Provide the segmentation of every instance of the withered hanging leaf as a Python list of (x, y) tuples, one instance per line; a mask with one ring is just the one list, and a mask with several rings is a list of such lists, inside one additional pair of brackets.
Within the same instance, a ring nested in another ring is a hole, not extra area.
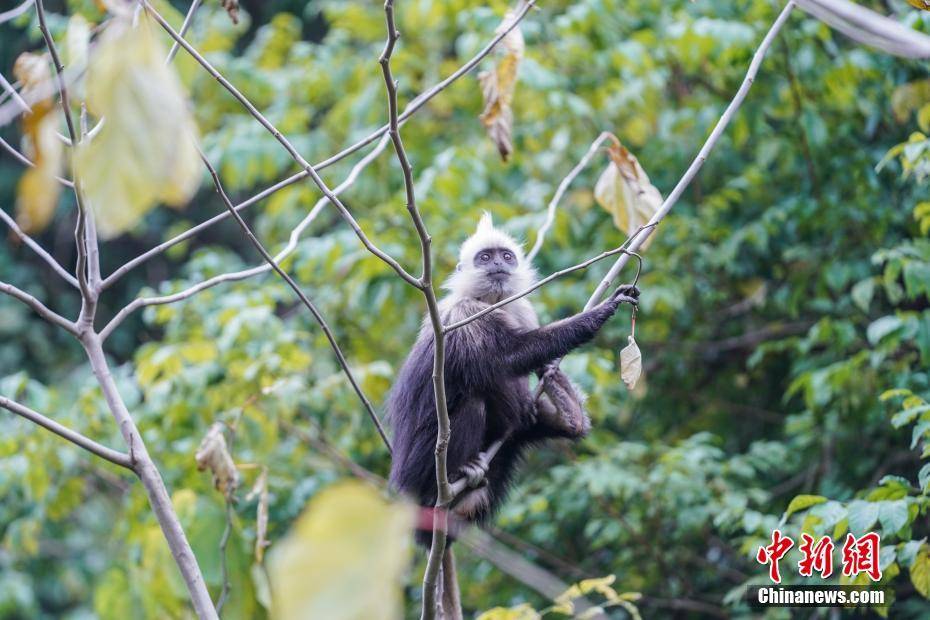
[(228, 500), (239, 484), (239, 475), (234, 462), (228, 450), (224, 432), (225, 426), (222, 422), (217, 422), (210, 426), (195, 455), (198, 471), (209, 469), (213, 475), (213, 482), (216, 489), (223, 493)]
[[(31, 112), (23, 113), (22, 126), (25, 154), (36, 164), (24, 172), (18, 183), (16, 203), (17, 223), (27, 233), (31, 234), (44, 230), (52, 219), (61, 189), (56, 177), (61, 170), (63, 157), (63, 145), (56, 135), (57, 123), (54, 101), (49, 97), (31, 103)], [(23, 84), (22, 94), (27, 101), (37, 89), (43, 87), (51, 78), (51, 71), (48, 63), (43, 56), (24, 52), (17, 58), (13, 68), (14, 77)]]
[[(512, 138), (513, 113), (511, 107), (518, 75), (519, 66), (523, 56), (525, 45), (522, 33), (517, 25), (501, 41), (501, 49), (503, 53), (494, 69), (481, 72), (478, 76), (484, 102), (484, 107), (480, 118), (490, 137), (497, 147), (502, 158), (505, 162), (513, 151)], [(513, 12), (509, 10), (496, 32), (499, 33), (506, 29), (515, 17)]]
[(239, 0), (222, 0), (222, 6), (227, 12), (231, 20), (234, 25), (239, 23)]
[(149, 18), (143, 13), (135, 27), (127, 17), (114, 18), (90, 56), (87, 79), (87, 101), (90, 112), (99, 118), (106, 117), (106, 123), (94, 139), (77, 149), (75, 163), (77, 175), (95, 214), (101, 236), (112, 237), (128, 229), (160, 201), (178, 207), (187, 202), (196, 190), (202, 177), (201, 166), (196, 146), (196, 127), (179, 80), (171, 68), (164, 64), (165, 52), (157, 39)]
[[(611, 214), (616, 227), (629, 235), (633, 233), (653, 216), (662, 203), (662, 195), (652, 184), (636, 157), (617, 141), (608, 151), (610, 161), (595, 185), (594, 196), (599, 205)], [(649, 237), (641, 247), (645, 249), (653, 237)]]
[(926, 11), (930, 11), (930, 0), (907, 0), (908, 4), (916, 8)]
[(620, 370), (621, 378), (629, 390), (633, 390), (642, 373), (642, 358), (640, 350), (632, 335), (628, 337), (628, 345), (620, 351)]
[(256, 513), (256, 538), (254, 552), (254, 556), (257, 563), (261, 564), (264, 557), (264, 552), (269, 544), (267, 537), (269, 514), (269, 497), (267, 476), (268, 472), (267, 467), (263, 467), (261, 472), (254, 484), (252, 489), (246, 497), (248, 502), (258, 496), (258, 503)]

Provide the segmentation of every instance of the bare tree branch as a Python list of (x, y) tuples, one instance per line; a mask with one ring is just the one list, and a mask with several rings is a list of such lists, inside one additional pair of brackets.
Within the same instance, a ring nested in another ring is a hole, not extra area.
[[(389, 119), (389, 132), (396, 156), (403, 173), (407, 209), (416, 230), (420, 242), (422, 258), (422, 275), (417, 284), (424, 294), (434, 338), (434, 354), (432, 378), (437, 421), (437, 432), (435, 452), (435, 465), (437, 490), (436, 509), (433, 513), (432, 539), (423, 582), (421, 620), (431, 620), (436, 617), (439, 577), (446, 551), (447, 509), (454, 498), (450, 490), (447, 468), (447, 454), (451, 431), (444, 381), (445, 344), (442, 323), (432, 281), (431, 239), (416, 204), (412, 166), (406, 153), (399, 130), (398, 106), (396, 84), (391, 71), (391, 57), (400, 34), (395, 23), (393, 0), (385, 0), (384, 6), (387, 32), (385, 46), (379, 59), (387, 92)], [(443, 615), (461, 616), (461, 611), (457, 609)]]
[(134, 466), (129, 455), (109, 448), (25, 406), (0, 395), (0, 406), (52, 432), (86, 450), (116, 465), (132, 470)]
[(148, 12), (162, 27), (176, 41), (234, 97), (285, 149), (292, 158), (301, 165), (321, 191), (337, 209), (342, 217), (349, 225), (366, 248), (393, 269), (405, 281), (412, 286), (419, 287), (419, 281), (410, 274), (392, 257), (374, 245), (361, 228), (356, 220), (335, 194), (329, 188), (310, 163), (303, 158), (287, 138), (237, 89), (200, 54), (182, 38), (152, 6), (148, 0), (140, 0)]
[[(398, 124), (402, 125), (430, 100), (454, 82), (474, 69), (520, 21), (535, 2), (531, 2), (514, 16), (514, 20), (503, 29), (481, 50), (466, 63), (448, 77), (422, 93), (410, 102), (398, 118)], [(129, 261), (104, 280), (103, 289), (107, 288), (126, 273), (148, 260), (164, 252), (169, 248), (190, 238), (205, 229), (231, 216), (228, 211), (224, 212), (160, 244)], [(317, 171), (327, 168), (386, 135), (390, 126), (386, 124), (366, 137), (336, 154), (314, 165), (313, 168)], [(262, 191), (236, 206), (237, 211), (252, 205), (280, 190), (309, 176), (307, 171), (303, 170)]]
[[(776, 19), (763, 39), (753, 56), (743, 82), (716, 124), (698, 154), (674, 188), (647, 224), (631, 237), (627, 248), (634, 253), (652, 233), (655, 228), (664, 218), (675, 204), (699, 171), (726, 128), (741, 106), (753, 82), (764, 57), (781, 28), (787, 20), (795, 4), (795, 0), (789, 0)], [(592, 308), (600, 301), (614, 280), (629, 260), (629, 254), (622, 254), (599, 284), (585, 306), (585, 310)]]
[(34, 2), (36, 0), (26, 0), (18, 6), (12, 9), (0, 13), (0, 24), (2, 24), (13, 19), (26, 12)]
[(845, 0), (797, 0), (798, 6), (806, 12), (860, 43), (869, 45), (887, 53), (907, 58), (920, 59), (930, 58), (930, 37), (861, 5)]
[[(193, 0), (179, 31), (178, 34), (183, 38), (192, 23), (194, 15), (201, 4), (202, 0)], [(179, 44), (176, 40), (172, 45), (166, 59), (165, 64), (170, 64), (176, 55), (179, 49)]]
[[(75, 233), (75, 241), (77, 253), (76, 278), (81, 292), (82, 303), (80, 323), (86, 324), (96, 305), (96, 293), (91, 291), (88, 281), (87, 267), (86, 222), (88, 216), (81, 193), (79, 183), (75, 183), (74, 193), (78, 209), (78, 215)], [(43, 0), (36, 0), (36, 7), (40, 30), (53, 61), (62, 110), (72, 144), (77, 144), (77, 133), (70, 109), (70, 102), (64, 74), (64, 68), (52, 36), (47, 26)]]
[(554, 221), (558, 204), (568, 187), (588, 164), (604, 141), (611, 137), (610, 133), (605, 131), (600, 134), (591, 145), (583, 157), (559, 184), (555, 193), (547, 206), (547, 213), (544, 221), (537, 232), (534, 244), (527, 255), (527, 261), (532, 261), (538, 253), (544, 242), (546, 234)]
[(348, 365), (345, 357), (324, 317), (299, 286), (267, 251), (238, 213), (222, 186), (216, 171), (207, 158), (201, 152), (201, 158), (208, 169), (217, 191), (228, 209), (255, 248), (276, 273), (286, 282), (312, 314), (322, 330), (335, 354), (342, 369), (358, 397), (362, 402), (389, 452), (391, 452), (391, 444), (375, 411), (369, 400), (362, 390)]
[[(132, 312), (143, 307), (173, 303), (190, 298), (196, 294), (214, 286), (227, 282), (240, 281), (269, 271), (273, 268), (268, 262), (254, 267), (243, 270), (221, 274), (198, 283), (171, 295), (142, 298), (134, 300), (120, 311), (101, 332), (101, 337), (104, 341)], [(296, 249), (300, 236), (315, 219), (329, 201), (325, 196), (320, 198), (314, 206), (290, 234), (288, 244), (274, 256), (274, 263), (279, 264)], [(384, 149), (389, 141), (386, 134), (380, 143), (364, 158), (359, 160), (342, 183), (334, 188), (333, 192), (338, 195), (354, 184), (360, 174)], [(235, 209), (240, 210), (245, 203), (240, 203)], [(229, 217), (228, 210), (223, 213)]]
[(17, 91), (12, 84), (11, 85), (2, 73), (0, 74), (0, 85), (18, 105), (23, 113), (31, 112), (31, 108)]
[(36, 298), (22, 290), (10, 284), (0, 281), (0, 292), (9, 295), (27, 305), (42, 318), (76, 336), (78, 332), (77, 326), (72, 322), (51, 310)]
[(24, 233), (16, 223), (14, 219), (0, 208), (0, 218), (10, 229), (17, 238), (18, 238), (44, 260), (53, 270), (73, 287), (78, 288), (78, 281), (46, 251), (40, 244)]
[[(0, 149), (1, 147), (21, 163), (29, 167), (35, 167), (36, 164), (1, 137), (0, 138)], [(57, 175), (55, 175), (56, 180), (66, 187), (74, 188), (74, 184), (72, 181)]]

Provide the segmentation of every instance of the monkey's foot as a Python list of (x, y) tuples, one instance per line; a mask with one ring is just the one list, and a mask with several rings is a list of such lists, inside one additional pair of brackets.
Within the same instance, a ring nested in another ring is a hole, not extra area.
[(460, 473), (465, 477), (468, 487), (473, 489), (478, 487), (485, 483), (489, 464), (482, 453), (467, 463), (460, 469)]

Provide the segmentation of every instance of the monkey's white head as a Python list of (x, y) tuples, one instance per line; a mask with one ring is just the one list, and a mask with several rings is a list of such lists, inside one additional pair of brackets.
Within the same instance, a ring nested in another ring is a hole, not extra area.
[(444, 284), (444, 288), (450, 291), (454, 298), (470, 297), (489, 303), (495, 303), (530, 286), (535, 280), (535, 271), (525, 258), (521, 245), (512, 237), (503, 231), (494, 227), (491, 215), (485, 212), (479, 221), (476, 231), (461, 246), (458, 265), (455, 271)]

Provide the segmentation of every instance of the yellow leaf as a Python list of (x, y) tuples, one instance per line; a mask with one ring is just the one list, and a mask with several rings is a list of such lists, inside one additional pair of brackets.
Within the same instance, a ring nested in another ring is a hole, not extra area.
[[(525, 43), (519, 27), (514, 27), (501, 41), (503, 55), (493, 70), (481, 72), (478, 77), (484, 101), (484, 107), (480, 118), (491, 139), (497, 147), (502, 158), (505, 162), (513, 150), (511, 135), (513, 118), (511, 106), (515, 90), (519, 67), (525, 48)], [(500, 32), (507, 28), (516, 15), (509, 10), (496, 32)]]
[(528, 604), (525, 603), (511, 608), (497, 607), (487, 610), (478, 616), (476, 620), (539, 620), (542, 616)]
[[(25, 154), (36, 164), (24, 172), (18, 183), (16, 203), (17, 222), (24, 231), (31, 234), (44, 230), (52, 219), (61, 189), (56, 177), (60, 172), (63, 156), (63, 145), (56, 135), (57, 123), (54, 104), (50, 97), (31, 103), (31, 111), (23, 115), (22, 120)], [(23, 85), (23, 95), (28, 100), (35, 89), (51, 79), (50, 67), (44, 57), (29, 53), (23, 53), (16, 60), (13, 70), (14, 75)]]
[(930, 553), (925, 549), (921, 549), (910, 568), (910, 574), (911, 580), (915, 588), (920, 594), (926, 598), (930, 598)]
[(324, 618), (328, 620), (354, 620), (359, 618), (402, 619), (402, 582), (411, 554), (411, 537), (415, 514), (412, 507), (387, 502), (375, 488), (354, 481), (334, 484), (313, 499), (288, 536), (271, 548), (269, 561), (274, 617), (279, 620), (299, 620)]
[(164, 65), (165, 51), (157, 40), (150, 19), (143, 14), (135, 28), (127, 17), (114, 18), (90, 56), (87, 80), (87, 103), (91, 113), (106, 120), (99, 134), (76, 150), (75, 167), (84, 192), (94, 212), (101, 237), (112, 237), (131, 227), (159, 201), (179, 207), (189, 200), (198, 187), (202, 174), (196, 144), (196, 127), (180, 83), (172, 69)]
[(930, 100), (930, 80), (926, 79), (920, 79), (897, 86), (892, 93), (890, 102), (895, 119), (900, 123), (906, 122), (912, 112), (919, 109)]
[[(611, 161), (601, 175), (595, 185), (594, 196), (599, 205), (611, 214), (616, 227), (629, 235), (633, 233), (653, 216), (662, 203), (662, 195), (651, 183), (647, 175), (634, 155), (618, 142), (608, 150)], [(641, 247), (645, 249), (651, 240), (651, 236)]]
[(620, 368), (621, 378), (629, 390), (633, 390), (642, 373), (642, 358), (640, 350), (632, 335), (628, 337), (628, 345), (620, 351)]
[(916, 8), (926, 11), (930, 11), (930, 0), (907, 0), (908, 4)]

